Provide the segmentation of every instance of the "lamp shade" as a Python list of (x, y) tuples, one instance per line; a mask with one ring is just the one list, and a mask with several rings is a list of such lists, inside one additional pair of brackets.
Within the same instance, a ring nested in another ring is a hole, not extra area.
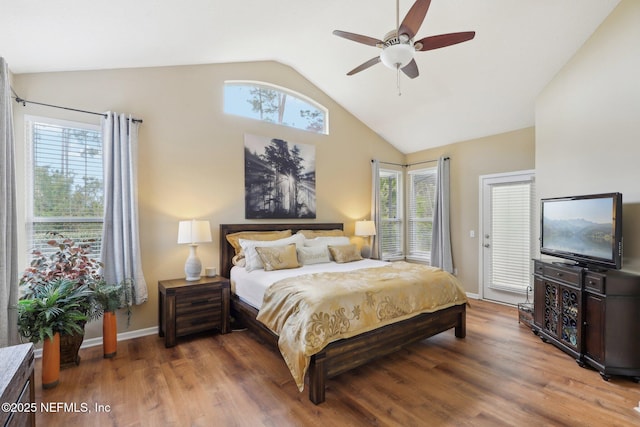
[(211, 242), (212, 238), (210, 228), (210, 224), (208, 220), (188, 220), (179, 222), (178, 239), (178, 244), (191, 244), (205, 242)]
[(356, 221), (355, 226), (355, 236), (372, 236), (376, 235), (375, 225), (374, 221)]

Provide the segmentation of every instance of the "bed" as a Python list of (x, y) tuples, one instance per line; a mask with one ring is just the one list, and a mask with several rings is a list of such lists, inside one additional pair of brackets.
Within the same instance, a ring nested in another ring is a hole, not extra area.
[[(423, 313), (398, 322), (389, 324), (361, 334), (331, 342), (316, 353), (310, 356), (306, 377), (308, 381), (309, 398), (315, 405), (325, 401), (325, 388), (327, 379), (364, 364), (374, 359), (391, 353), (410, 343), (416, 342), (453, 328), (456, 337), (464, 339), (466, 332), (466, 303), (461, 303), (433, 312)], [(256, 224), (220, 224), (220, 264), (221, 274), (225, 277), (230, 277), (235, 249), (227, 240), (227, 235), (243, 231), (260, 232), (268, 231), (291, 230), (293, 234), (300, 230), (343, 230), (343, 225), (339, 223), (281, 223), (273, 224), (260, 223)], [(231, 313), (237, 323), (249, 329), (266, 342), (278, 348), (278, 336), (257, 319), (258, 309), (236, 295), (232, 285)]]

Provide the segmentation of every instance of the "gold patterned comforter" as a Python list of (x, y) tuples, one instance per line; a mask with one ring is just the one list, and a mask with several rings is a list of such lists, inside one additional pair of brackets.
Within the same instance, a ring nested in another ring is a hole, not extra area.
[(284, 279), (273, 284), (267, 289), (257, 319), (279, 336), (279, 348), (301, 392), (304, 386), (304, 377), (309, 365), (311, 356), (317, 353), (331, 342), (363, 333), (392, 323), (410, 318), (421, 313), (431, 312), (468, 302), (465, 293), (458, 281), (454, 276), (437, 268), (404, 262), (395, 262), (383, 267), (368, 268), (347, 272), (315, 273)]

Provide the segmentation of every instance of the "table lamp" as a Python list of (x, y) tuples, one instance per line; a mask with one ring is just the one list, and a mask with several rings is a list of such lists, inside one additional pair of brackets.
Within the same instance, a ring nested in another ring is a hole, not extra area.
[(361, 253), (364, 258), (370, 258), (371, 254), (370, 236), (375, 236), (376, 234), (375, 224), (374, 221), (365, 220), (363, 221), (356, 221), (355, 226), (355, 236), (367, 237), (366, 244), (362, 248)]
[(202, 264), (197, 254), (197, 243), (211, 242), (212, 238), (210, 228), (210, 224), (208, 220), (188, 220), (179, 222), (178, 240), (178, 244), (189, 244), (190, 252), (185, 264), (186, 281), (196, 281), (200, 279), (202, 268)]

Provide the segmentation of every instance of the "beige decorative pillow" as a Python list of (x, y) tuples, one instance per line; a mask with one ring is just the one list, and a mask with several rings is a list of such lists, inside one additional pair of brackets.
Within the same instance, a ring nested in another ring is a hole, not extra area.
[(263, 263), (257, 252), (256, 247), (271, 247), (284, 246), (293, 243), (298, 247), (303, 247), (304, 237), (296, 234), (282, 239), (267, 241), (259, 241), (240, 239), (239, 242), (245, 257), (245, 268), (247, 272), (263, 268)]
[(332, 246), (328, 246), (329, 251), (332, 257), (336, 263), (344, 263), (361, 260), (363, 259), (360, 252), (355, 244), (347, 244), (349, 245)]
[(267, 241), (276, 240), (288, 237), (292, 235), (292, 230), (283, 230), (281, 231), (244, 231), (233, 233), (226, 235), (226, 239), (233, 247), (236, 255), (240, 254), (242, 250), (238, 239), (242, 239), (258, 241)]
[(276, 270), (296, 268), (300, 267), (297, 257), (295, 242), (284, 246), (260, 247), (256, 245), (255, 249), (261, 259), (265, 271), (271, 271)]
[(307, 265), (323, 263), (328, 263), (331, 261), (329, 252), (326, 246), (317, 246), (315, 247), (303, 247), (297, 248), (297, 252), (299, 261), (302, 265)]
[(339, 229), (334, 229), (332, 230), (299, 230), (296, 234), (302, 234), (307, 239), (312, 239), (318, 237), (329, 237), (344, 236), (344, 231)]

